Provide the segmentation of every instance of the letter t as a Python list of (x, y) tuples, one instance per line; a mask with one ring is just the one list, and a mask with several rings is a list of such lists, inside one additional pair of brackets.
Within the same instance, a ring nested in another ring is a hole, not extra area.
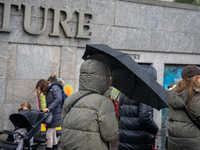
[(4, 4), (3, 17), (2, 29), (0, 29), (0, 32), (10, 32), (13, 30), (10, 30), (10, 13), (11, 5), (15, 5), (18, 6), (18, 10), (21, 10), (21, 3), (13, 2), (0, 1), (0, 5), (2, 3)]

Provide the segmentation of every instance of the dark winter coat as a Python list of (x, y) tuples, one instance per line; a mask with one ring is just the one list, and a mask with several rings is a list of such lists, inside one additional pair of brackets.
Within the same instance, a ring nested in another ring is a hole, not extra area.
[[(79, 90), (75, 93), (69, 97), (68, 97), (63, 106), (62, 113), (62, 121), (61, 128), (62, 126), (61, 141), (61, 145), (62, 149), (67, 150), (108, 150), (108, 143), (115, 139), (118, 133), (118, 124), (115, 115), (115, 111), (114, 106), (111, 100), (107, 97), (103, 95), (109, 87), (110, 80), (109, 72), (105, 65), (98, 61), (94, 60), (87, 60), (81, 65), (79, 81)], [(68, 111), (70, 106), (73, 102), (84, 94), (91, 91), (95, 91), (95, 93), (86, 96), (79, 100), (73, 107), (68, 113)]]
[(184, 111), (184, 108), (186, 105), (189, 109), (189, 113), (192, 118), (200, 125), (200, 89), (195, 89), (193, 90), (194, 94), (193, 99), (190, 104), (190, 108), (189, 106), (187, 106), (188, 102), (188, 96), (186, 92), (186, 90), (184, 90), (182, 94), (178, 94), (177, 92), (173, 91), (167, 91), (168, 99), (170, 107), (169, 109), (168, 107), (168, 134), (169, 132), (168, 141), (168, 150), (200, 150), (200, 131), (192, 122), (188, 117)]
[[(118, 150), (149, 150), (153, 149), (151, 147), (155, 140), (154, 141), (154, 136), (158, 131), (158, 127), (154, 121), (153, 118), (153, 109), (152, 107), (142, 103), (137, 102), (133, 100), (131, 100), (123, 94), (121, 92), (119, 99), (119, 115), (118, 113), (120, 123), (119, 138), (119, 143)], [(152, 74), (155, 80), (157, 79), (157, 73), (155, 69), (155, 68), (146, 65), (142, 65), (143, 68)]]
[(150, 106), (131, 100), (128, 98), (123, 94), (121, 94), (119, 98), (119, 118), (120, 122), (119, 139), (119, 143), (118, 150), (151, 150), (151, 145), (154, 144), (154, 134), (158, 133), (158, 128), (156, 124), (153, 119), (153, 108)]
[(63, 88), (61, 84), (58, 82), (52, 82), (48, 88), (46, 95), (46, 101), (47, 107), (52, 113), (53, 117), (51, 123), (47, 125), (47, 128), (52, 128), (59, 127), (61, 124), (61, 116), (62, 110), (61, 106), (62, 98), (62, 88)]

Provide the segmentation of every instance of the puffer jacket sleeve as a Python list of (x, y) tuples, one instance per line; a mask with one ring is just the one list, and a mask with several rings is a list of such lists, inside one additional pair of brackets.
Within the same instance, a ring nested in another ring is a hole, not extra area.
[(53, 95), (54, 101), (50, 104), (52, 105), (48, 106), (49, 111), (50, 110), (53, 110), (57, 105), (61, 104), (62, 100), (62, 92), (59, 86), (55, 85), (52, 86), (52, 91), (48, 91), (51, 92), (52, 92), (52, 97)]
[(145, 130), (152, 134), (157, 134), (158, 130), (158, 127), (156, 123), (154, 122), (153, 117), (153, 109), (152, 107), (142, 103), (140, 103), (139, 106), (139, 120), (141, 124)]
[(99, 127), (101, 136), (104, 141), (107, 142), (113, 141), (116, 137), (118, 133), (118, 125), (115, 115), (115, 111), (114, 106), (111, 100), (109, 99), (108, 99), (104, 101), (100, 107), (99, 118)]

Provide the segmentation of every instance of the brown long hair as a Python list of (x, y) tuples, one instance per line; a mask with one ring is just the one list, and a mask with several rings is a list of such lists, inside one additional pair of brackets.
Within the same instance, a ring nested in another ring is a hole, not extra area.
[(170, 90), (175, 91), (181, 94), (186, 88), (186, 91), (188, 95), (188, 104), (190, 104), (190, 103), (193, 99), (194, 92), (193, 89), (195, 89), (200, 88), (200, 83), (198, 82), (198, 78), (200, 78), (200, 76), (195, 76), (191, 78), (184, 79), (178, 82), (176, 86), (172, 89)]
[(39, 88), (42, 93), (46, 94), (48, 87), (50, 83), (50, 82), (44, 79), (40, 79), (37, 83), (35, 89), (36, 90)]
[(23, 103), (22, 103), (18, 109), (18, 112), (22, 110), (23, 110), (24, 107), (29, 108), (27, 109), (31, 110), (31, 106), (30, 103), (26, 102), (25, 102)]

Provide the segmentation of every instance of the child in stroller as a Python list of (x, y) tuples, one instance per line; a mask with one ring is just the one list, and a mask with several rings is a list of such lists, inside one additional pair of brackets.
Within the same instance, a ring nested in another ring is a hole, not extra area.
[(1, 148), (11, 150), (26, 150), (24, 149), (32, 150), (37, 149), (37, 148), (41, 143), (45, 143), (46, 142), (46, 138), (45, 137), (41, 137), (35, 134), (39, 131), (41, 123), (45, 123), (45, 121), (49, 119), (50, 115), (50, 113), (45, 113), (35, 110), (31, 110), (31, 106), (29, 103), (25, 102), (24, 104), (23, 102), (18, 110), (18, 113), (14, 114), (11, 114), (9, 118), (15, 127), (15, 130), (13, 131), (8, 131), (6, 130), (0, 131), (0, 134), (8, 134), (8, 138), (4, 141), (0, 147), (1, 150)]

